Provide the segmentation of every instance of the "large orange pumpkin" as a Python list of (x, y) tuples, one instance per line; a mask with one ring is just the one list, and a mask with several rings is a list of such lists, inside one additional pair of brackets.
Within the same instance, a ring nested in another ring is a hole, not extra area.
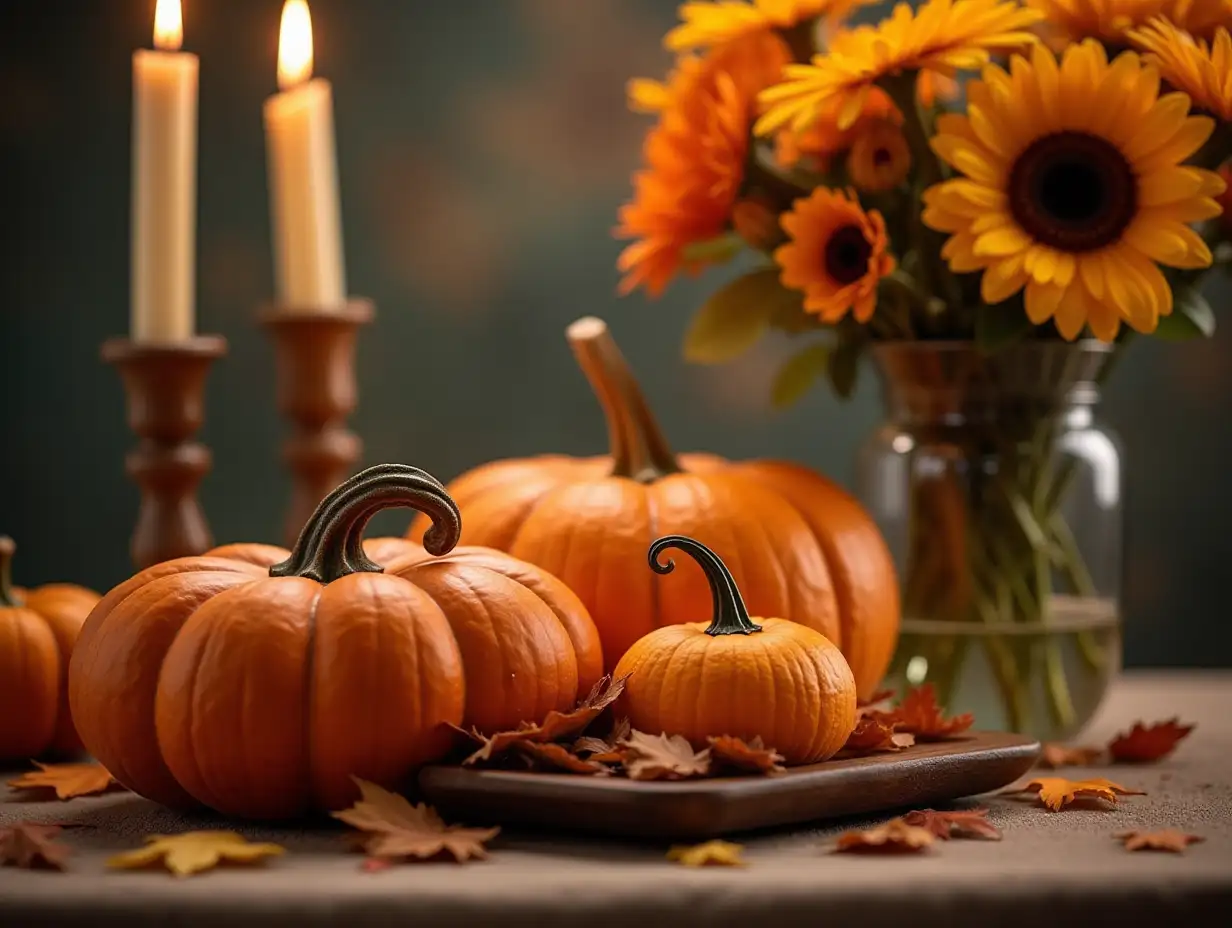
[[(598, 627), (609, 667), (614, 667), (630, 645), (656, 627), (701, 613), (711, 598), (705, 576), (695, 563), (683, 565), (680, 578), (666, 584), (645, 569), (644, 552), (656, 536), (671, 534), (690, 536), (715, 550), (729, 566), (754, 613), (785, 618), (814, 628), (840, 647), (852, 669), (861, 698), (877, 688), (892, 656), (899, 628), (899, 596), (894, 564), (878, 528), (858, 503), (836, 484), (801, 466), (781, 461), (730, 462), (709, 454), (672, 454), (624, 359), (601, 319), (585, 318), (570, 326), (567, 337), (606, 415), (610, 445), (608, 456), (580, 459), (557, 455), (496, 461), (467, 472), (447, 486), (464, 515), (463, 542), (493, 547), (540, 566), (566, 582), (582, 599)], [(420, 538), (424, 525), (416, 519), (408, 534)]]
[[(451, 746), (450, 724), (491, 731), (541, 719), (551, 710), (569, 710), (603, 665), (597, 633), (579, 601), (555, 579), (497, 552), (472, 551), (437, 559), (455, 546), (460, 530), (457, 508), (438, 481), (414, 467), (381, 464), (350, 479), (323, 500), (290, 553), (262, 545), (233, 546), (152, 566), (109, 592), (89, 616), (71, 661), (69, 697), (84, 744), (127, 788), (170, 806), (198, 802), (235, 817), (282, 818), (344, 806), (354, 798), (353, 775), (394, 789), (419, 765), (440, 758)], [(375, 511), (392, 506), (410, 506), (433, 518), (423, 553), (397, 540), (398, 555), (384, 572), (361, 546), (363, 528)]]
[(69, 658), (83, 622), (100, 597), (96, 592), (72, 584), (50, 584), (29, 591), (11, 585), (11, 563), (16, 546), (8, 537), (0, 537), (0, 760), (21, 760), (50, 755), (69, 755), (80, 751), (81, 745), (73, 724), (66, 695)]

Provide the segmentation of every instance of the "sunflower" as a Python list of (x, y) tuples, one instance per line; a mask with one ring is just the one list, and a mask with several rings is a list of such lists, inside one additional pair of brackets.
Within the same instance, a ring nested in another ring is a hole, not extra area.
[(864, 212), (853, 191), (847, 193), (818, 187), (809, 197), (797, 200), (791, 211), (782, 217), (781, 225), (792, 240), (774, 251), (782, 284), (804, 292), (806, 311), (817, 314), (826, 322), (837, 322), (851, 310), (858, 321), (867, 323), (875, 308), (878, 281), (894, 271), (896, 261), (887, 251), (887, 237), (883, 217), (875, 210)]
[(1052, 318), (1063, 337), (1073, 341), (1087, 323), (1098, 339), (1113, 340), (1122, 320), (1138, 331), (1151, 332), (1172, 309), (1172, 292), (1158, 264), (1191, 269), (1210, 265), (1209, 247), (1187, 224), (1219, 214), (1214, 197), (1225, 188), (1216, 173), (1180, 164), (1207, 140), (1214, 121), (1189, 115), (1189, 100), (1179, 92), (1160, 97), (1158, 73), (1129, 51), (1109, 63), (1103, 46), (1093, 39), (1067, 49), (1061, 61), (1040, 45), (1029, 58), (1015, 57), (1010, 72), (991, 64), (968, 87), (968, 113), (942, 116), (932, 147), (963, 176), (926, 190), (924, 220), (932, 228), (953, 234), (941, 252), (955, 272), (982, 271), (982, 299), (993, 305), (1024, 289), (1026, 313), (1035, 325)]
[(988, 61), (991, 53), (1013, 50), (1035, 42), (1037, 37), (1026, 29), (1042, 18), (1040, 12), (1023, 8), (1014, 0), (930, 0), (914, 12), (907, 3), (898, 4), (891, 15), (876, 26), (863, 26), (846, 31), (826, 54), (815, 56), (809, 65), (788, 65), (783, 71), (787, 80), (764, 91), (760, 98), (767, 108), (754, 129), (758, 134), (767, 135), (786, 125), (802, 130), (827, 106), (837, 107), (839, 128), (846, 128), (856, 120), (874, 84), (887, 76), (924, 69), (950, 75), (957, 69), (976, 69)]
[(909, 146), (901, 129), (891, 120), (872, 121), (857, 135), (848, 155), (847, 170), (852, 183), (860, 190), (871, 192), (881, 192), (892, 189), (904, 181), (911, 167), (911, 156)]
[(1157, 66), (1163, 79), (1177, 89), (1189, 95), (1195, 107), (1205, 110), (1225, 121), (1232, 121), (1232, 40), (1227, 29), (1217, 28), (1211, 43), (1192, 37), (1164, 19), (1155, 19), (1146, 27), (1130, 31), (1127, 38), (1146, 53), (1147, 60)]
[(1055, 34), (1060, 46), (1092, 37), (1112, 46), (1124, 45), (1128, 31), (1141, 26), (1159, 16), (1194, 35), (1209, 37), (1218, 26), (1232, 27), (1232, 0), (1026, 0), (1027, 5), (1034, 8), (1044, 15), (1047, 25)]
[(680, 5), (678, 12), (682, 23), (669, 31), (664, 40), (665, 48), (674, 51), (720, 46), (751, 33), (791, 28), (807, 20), (822, 16), (832, 23), (841, 21), (855, 8), (866, 5), (876, 0), (749, 0), (693, 0)]

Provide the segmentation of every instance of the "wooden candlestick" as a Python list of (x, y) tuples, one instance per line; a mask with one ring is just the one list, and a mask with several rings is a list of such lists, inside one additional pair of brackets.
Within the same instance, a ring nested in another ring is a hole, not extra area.
[(205, 377), (212, 362), (226, 353), (227, 342), (220, 336), (199, 336), (171, 343), (146, 343), (117, 338), (103, 343), (102, 358), (118, 368), (127, 394), (127, 422), (141, 443), (126, 456), (126, 471), (141, 489), (141, 500), (131, 546), (132, 559), (139, 569), (177, 557), (198, 555), (213, 546), (212, 536), (197, 497), (197, 488), (213, 462), (209, 450), (194, 438), (203, 422)]
[(262, 322), (271, 332), (276, 351), (277, 408), (293, 423), (293, 432), (284, 443), (283, 458), (293, 477), (292, 498), (284, 526), (286, 545), (292, 546), (306, 521), (322, 498), (344, 480), (361, 456), (362, 440), (345, 426), (346, 420), (356, 407), (358, 399), (354, 363), (357, 328), (370, 322), (374, 314), (371, 301), (353, 298), (343, 308), (326, 311), (277, 306), (263, 313)]

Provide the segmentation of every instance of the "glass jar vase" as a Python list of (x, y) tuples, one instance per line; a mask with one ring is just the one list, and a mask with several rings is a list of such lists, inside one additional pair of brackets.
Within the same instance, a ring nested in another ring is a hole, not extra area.
[(1122, 573), (1122, 468), (1118, 439), (1097, 422), (1098, 382), (1112, 351), (1102, 343), (1021, 342), (988, 354), (969, 342), (882, 342), (872, 351), (883, 389), (887, 420), (861, 447), (856, 472), (857, 493), (882, 529), (898, 566), (903, 597), (903, 625), (889, 683), (898, 686), (931, 682), (949, 712), (974, 712), (978, 728), (1015, 730), (1053, 741), (1071, 736), (1092, 716), (1120, 665), (1120, 608)]

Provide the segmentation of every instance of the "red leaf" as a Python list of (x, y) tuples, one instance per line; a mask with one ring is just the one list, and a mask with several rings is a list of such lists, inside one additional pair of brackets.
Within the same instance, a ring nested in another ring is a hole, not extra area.
[(939, 740), (955, 736), (968, 729), (974, 722), (974, 716), (968, 713), (947, 719), (937, 703), (933, 685), (929, 683), (910, 690), (897, 707), (888, 711), (868, 711), (865, 717), (893, 725), (895, 730), (913, 734), (918, 741)]
[(1129, 732), (1120, 734), (1109, 743), (1108, 750), (1115, 762), (1124, 763), (1142, 763), (1156, 761), (1172, 753), (1179, 742), (1189, 735), (1195, 725), (1179, 725), (1179, 718), (1175, 718), (1146, 727), (1140, 722), (1136, 722)]

